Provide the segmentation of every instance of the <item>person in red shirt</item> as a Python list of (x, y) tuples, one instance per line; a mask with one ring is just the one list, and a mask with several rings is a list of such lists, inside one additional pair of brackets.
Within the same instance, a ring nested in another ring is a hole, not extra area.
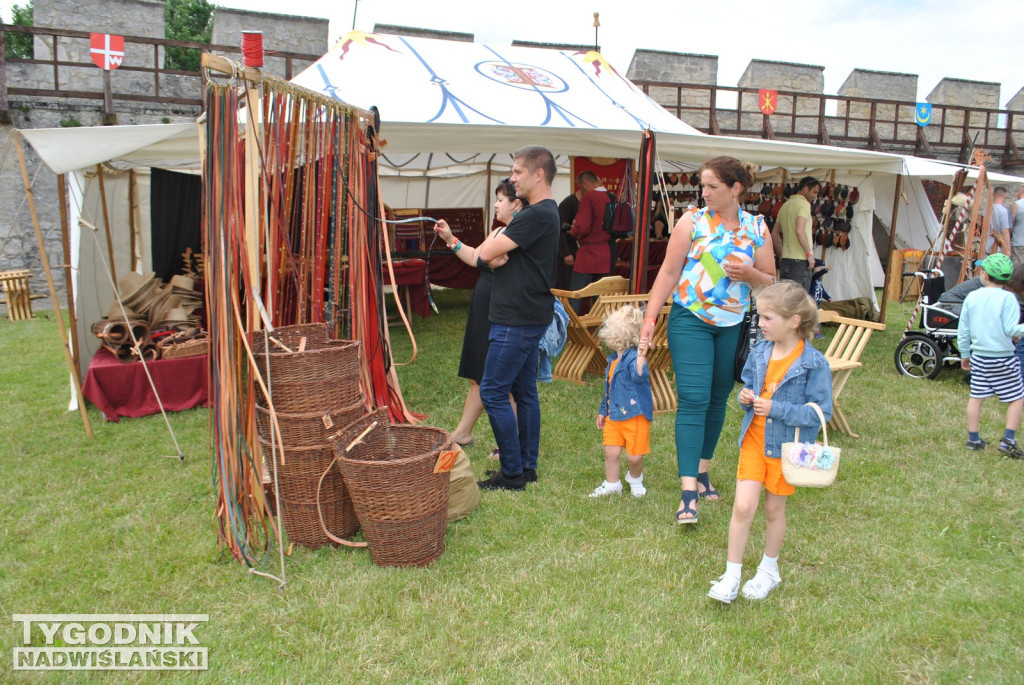
[[(611, 195), (602, 185), (598, 177), (592, 171), (583, 171), (577, 177), (577, 184), (583, 191), (579, 207), (570, 232), (579, 242), (570, 280), (570, 290), (578, 290), (610, 274), (612, 266), (612, 238), (604, 229), (605, 208), (611, 201)], [(581, 300), (570, 300), (571, 307), (579, 313)]]

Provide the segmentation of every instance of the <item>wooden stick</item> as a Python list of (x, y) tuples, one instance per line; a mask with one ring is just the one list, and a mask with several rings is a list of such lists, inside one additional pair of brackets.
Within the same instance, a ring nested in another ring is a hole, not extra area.
[(133, 271), (136, 269), (137, 247), (137, 235), (138, 227), (136, 219), (136, 215), (139, 210), (137, 194), (138, 193), (136, 173), (134, 169), (129, 169), (129, 217), (130, 239), (129, 269)]
[(70, 250), (68, 207), (65, 180), (65, 175), (61, 173), (58, 177), (58, 192), (62, 243), (64, 262), (64, 276), (69, 315), (70, 337), (72, 344), (72, 350), (76, 376), (80, 379), (82, 378), (80, 361), (81, 357), (81, 349), (78, 337), (76, 305), (72, 280), (72, 268)]
[(98, 181), (104, 226), (109, 262), (110, 274), (115, 284), (118, 282), (115, 263), (106, 198), (103, 168), (101, 164), (96, 164), (96, 170)]
[(885, 323), (885, 315), (888, 296), (888, 291), (889, 283), (892, 277), (892, 253), (894, 248), (896, 232), (896, 227), (899, 211), (899, 202), (901, 198), (902, 184), (903, 175), (899, 173), (896, 177), (895, 189), (893, 203), (893, 209), (891, 218), (889, 239), (881, 308), (880, 317), (881, 322)]
[(362, 439), (367, 435), (378, 425), (378, 421), (374, 421), (363, 431), (347, 446), (345, 451), (349, 453), (353, 447), (362, 442)]
[[(261, 119), (261, 109), (259, 105), (259, 89), (250, 87), (246, 92), (247, 113), (248, 117), (244, 135), (245, 157), (245, 169), (244, 192), (245, 211), (244, 216), (245, 254), (240, 257), (247, 262), (249, 273), (255, 284), (259, 284), (261, 250), (260, 246), (262, 237), (260, 229), (263, 213), (261, 209), (261, 168), (260, 151), (262, 131)], [(262, 320), (254, 314), (255, 306), (248, 306), (247, 310), (250, 318), (248, 330), (255, 331), (262, 329)], [(280, 325), (275, 318), (274, 325)]]
[(294, 351), (287, 346), (282, 342), (272, 336), (269, 336), (270, 341), (279, 346), (289, 353), (294, 353)]
[(18, 155), (20, 168), (28, 205), (32, 220), (41, 260), (63, 345), (66, 361), (73, 380), (79, 409), (88, 438), (94, 437), (81, 388), (80, 380), (78, 376), (69, 344), (63, 316), (57, 296), (56, 289), (45, 246), (29, 178), (20, 135), (15, 135), (14, 140)]
[(958, 283), (964, 281), (973, 272), (975, 257), (980, 255), (980, 250), (984, 250), (984, 245), (980, 245), (978, 255), (974, 253), (974, 243), (978, 235), (977, 219), (980, 205), (980, 194), (987, 186), (987, 171), (983, 162), (979, 168), (978, 176), (975, 182), (975, 201), (972, 205), (968, 228), (965, 237), (965, 251)]

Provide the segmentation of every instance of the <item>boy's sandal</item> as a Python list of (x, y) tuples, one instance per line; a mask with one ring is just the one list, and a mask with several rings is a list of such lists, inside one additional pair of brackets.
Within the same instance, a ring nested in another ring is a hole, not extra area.
[(488, 459), (499, 460), (500, 458), (499, 448), (495, 447), (487, 456)]
[(681, 490), (681, 499), (683, 507), (676, 512), (676, 519), (678, 525), (698, 523), (698, 513), (695, 504), (698, 499), (698, 494), (696, 490)]
[(711, 488), (708, 471), (702, 473), (698, 473), (697, 482), (704, 487), (704, 491), (698, 493), (701, 500), (707, 498), (711, 501), (719, 500), (719, 494), (717, 490)]

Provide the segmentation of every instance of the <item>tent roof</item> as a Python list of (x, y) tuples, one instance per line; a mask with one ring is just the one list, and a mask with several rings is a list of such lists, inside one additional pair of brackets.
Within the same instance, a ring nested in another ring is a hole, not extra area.
[(24, 129), (19, 131), (32, 146), (41, 158), (56, 175), (114, 160), (121, 161), (132, 166), (152, 166), (170, 169), (197, 169), (199, 165), (199, 131), (196, 123), (137, 125), (40, 129)]
[(898, 155), (783, 142), (705, 135), (672, 115), (621, 74), (597, 52), (486, 45), (352, 31), (319, 60), (295, 77), (291, 82), (363, 109), (378, 108), (381, 118), (381, 137), (387, 141), (386, 153), (510, 153), (525, 143), (543, 145), (560, 155), (636, 158), (642, 129), (648, 128), (656, 132), (658, 153), (663, 160), (700, 162), (721, 153), (759, 164), (795, 168), (824, 167), (900, 173), (904, 165)]
[(538, 127), (562, 130), (606, 130), (671, 132), (700, 135), (698, 131), (664, 110), (609, 64), (598, 52), (498, 46), (352, 31), (316, 62), (292, 79), (292, 83), (367, 110), (376, 105), (387, 130), (396, 123), (494, 126), (508, 133), (520, 127), (533, 131)]
[[(950, 162), (906, 156), (906, 174), (923, 179), (936, 180), (948, 183), (952, 178), (963, 166)], [(1024, 178), (997, 172), (988, 171), (986, 175), (990, 182), (1005, 184), (1024, 184)], [(977, 180), (979, 167), (968, 167), (968, 178)]]

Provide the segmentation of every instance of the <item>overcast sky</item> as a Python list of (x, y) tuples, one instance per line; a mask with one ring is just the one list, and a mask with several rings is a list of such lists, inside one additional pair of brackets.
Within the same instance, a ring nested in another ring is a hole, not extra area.
[[(969, 3), (935, 0), (736, 0), (666, 2), (649, 0), (522, 0), (504, 3), (474, 0), (357, 0), (276, 0), (220, 0), (219, 6), (329, 18), (331, 43), (353, 27), (368, 32), (378, 23), (473, 33), (476, 41), (506, 46), (514, 39), (541, 42), (588, 44), (594, 43), (593, 12), (600, 12), (599, 40), (604, 56), (624, 74), (636, 48), (642, 48), (719, 56), (718, 84), (734, 87), (751, 58), (824, 66), (825, 92), (834, 95), (853, 68), (918, 74), (918, 100), (923, 100), (943, 77), (1001, 83), (1000, 107), (1024, 87), (1024, 14), (1019, 0), (975, 0)], [(4, 21), (10, 21), (12, 0), (0, 0)]]

